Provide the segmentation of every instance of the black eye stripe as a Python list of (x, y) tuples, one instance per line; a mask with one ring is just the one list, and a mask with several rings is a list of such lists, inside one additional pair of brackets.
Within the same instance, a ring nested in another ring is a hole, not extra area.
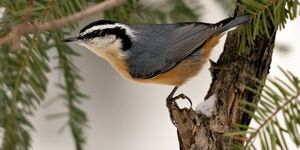
[(118, 38), (121, 39), (122, 45), (122, 47), (124, 51), (128, 49), (132, 46), (132, 43), (130, 37), (126, 34), (126, 30), (121, 28), (122, 27), (116, 27), (114, 28), (109, 28), (100, 30), (96, 30), (92, 32), (86, 34), (79, 37), (79, 39), (91, 39), (97, 37), (103, 37), (107, 35), (115, 35), (117, 39)]
[(102, 34), (102, 30), (98, 30), (91, 32), (81, 36), (80, 35), (81, 39), (91, 39), (97, 37), (102, 37), (106, 35), (103, 33)]

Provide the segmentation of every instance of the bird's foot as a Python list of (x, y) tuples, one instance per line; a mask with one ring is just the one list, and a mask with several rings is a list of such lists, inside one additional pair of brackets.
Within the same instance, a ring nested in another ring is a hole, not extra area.
[(170, 114), (170, 118), (172, 122), (174, 125), (175, 126), (176, 126), (176, 122), (173, 115), (172, 114), (172, 108), (174, 104), (177, 108), (178, 107), (176, 101), (176, 100), (181, 99), (186, 99), (188, 100), (190, 104), (190, 108), (192, 107), (192, 103), (191, 99), (182, 93), (176, 96), (174, 96), (178, 88), (177, 86), (175, 87), (174, 88), (167, 98), (167, 106), (169, 110)]
[(174, 96), (178, 88), (177, 86), (175, 87), (174, 88), (167, 98), (167, 103), (171, 103), (169, 104), (176, 102), (176, 100), (181, 99), (187, 99), (189, 101), (190, 105), (190, 107), (192, 107), (192, 103), (191, 99), (184, 94), (182, 93), (176, 96)]

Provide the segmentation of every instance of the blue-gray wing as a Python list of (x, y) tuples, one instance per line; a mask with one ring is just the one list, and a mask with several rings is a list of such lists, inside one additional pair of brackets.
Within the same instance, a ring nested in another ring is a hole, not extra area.
[(163, 25), (141, 26), (135, 26), (135, 34), (136, 42), (133, 38), (133, 47), (129, 49), (130, 53), (128, 61), (130, 75), (135, 78), (149, 78), (155, 76), (161, 72), (165, 72), (172, 68), (179, 62), (184, 58), (188, 56), (196, 50), (200, 46), (210, 37), (213, 32), (210, 28), (208, 24), (200, 24), (191, 23), (183, 25), (181, 24), (173, 25)]
[(167, 51), (166, 60), (166, 66), (165, 68), (161, 68), (162, 72), (166, 72), (169, 68), (173, 67), (179, 62), (183, 59), (190, 55), (194, 52), (199, 49), (199, 47), (205, 43), (205, 41), (218, 31), (216, 26), (214, 26), (206, 24), (194, 24), (196, 23), (184, 26), (178, 28), (171, 33), (169, 40), (164, 44), (166, 45), (164, 49)]
[(235, 18), (229, 18), (215, 24), (193, 23), (189, 23), (170, 25), (155, 25), (144, 27), (136, 28), (137, 32), (137, 39), (130, 50), (130, 55), (128, 60), (129, 70), (132, 77), (137, 78), (148, 78), (153, 77), (161, 73), (169, 70), (175, 66), (181, 61), (192, 54), (202, 46), (208, 39), (214, 35), (225, 31), (235, 26), (248, 22), (252, 18), (246, 15)]

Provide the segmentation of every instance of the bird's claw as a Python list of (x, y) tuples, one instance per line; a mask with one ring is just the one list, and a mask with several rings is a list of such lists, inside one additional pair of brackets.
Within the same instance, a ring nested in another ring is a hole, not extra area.
[(176, 96), (174, 96), (175, 92), (177, 91), (178, 87), (176, 86), (172, 91), (167, 98), (167, 106), (170, 112), (170, 118), (174, 126), (176, 126), (176, 122), (173, 116), (171, 110), (172, 110), (172, 106), (175, 102), (175, 105), (177, 105), (176, 102), (176, 100), (181, 99), (186, 99), (188, 100), (190, 104), (190, 108), (192, 107), (192, 103), (191, 99), (182, 93)]
[(192, 108), (192, 102), (190, 98), (185, 95), (185, 94), (182, 93), (178, 95), (174, 97), (173, 97), (172, 101), (175, 101), (179, 99), (187, 99), (188, 100), (190, 104), (190, 108)]

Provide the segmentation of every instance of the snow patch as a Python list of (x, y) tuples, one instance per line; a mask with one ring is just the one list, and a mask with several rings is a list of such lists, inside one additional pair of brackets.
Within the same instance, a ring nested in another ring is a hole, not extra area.
[(215, 94), (211, 96), (208, 99), (203, 102), (198, 104), (195, 109), (196, 112), (200, 114), (202, 114), (208, 117), (211, 117), (213, 112), (215, 108), (215, 103), (217, 99), (217, 98)]

